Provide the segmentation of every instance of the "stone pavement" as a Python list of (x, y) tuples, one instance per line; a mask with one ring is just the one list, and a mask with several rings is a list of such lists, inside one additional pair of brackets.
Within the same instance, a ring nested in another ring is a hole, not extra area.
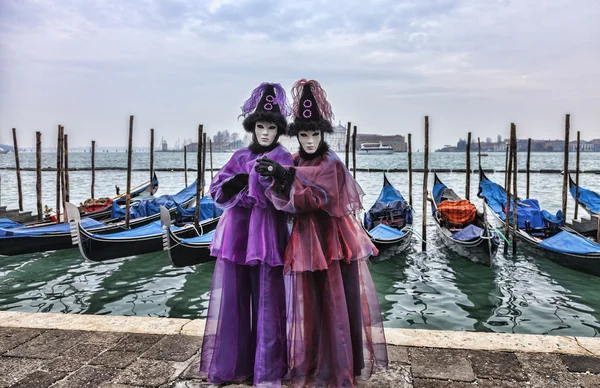
[[(126, 325), (118, 322), (142, 322), (132, 317), (73, 316), (54, 314), (34, 314), (18, 316), (0, 312), (0, 387), (63, 388), (101, 387), (106, 388), (147, 387), (202, 387), (211, 385), (197, 377), (201, 336), (168, 331), (159, 326), (162, 321), (169, 326), (169, 321), (158, 318), (147, 318), (154, 326), (136, 326), (137, 330), (123, 331)], [(560, 388), (583, 387), (600, 387), (600, 362), (598, 340), (566, 337), (511, 335), (479, 333), (466, 333), (414, 330), (386, 329), (388, 342), (397, 343), (401, 337), (410, 346), (388, 345), (390, 365), (388, 370), (372, 376), (370, 380), (357, 383), (359, 387), (449, 388), (496, 387), (555, 387)], [(80, 325), (72, 320), (101, 321), (103, 330), (79, 330)], [(66, 320), (71, 328), (75, 326), (78, 330), (57, 329), (57, 321)], [(34, 317), (52, 318), (42, 325)], [(248, 386), (245, 384), (231, 384), (230, 388)], [(438, 342), (447, 337), (450, 342)], [(402, 331), (400, 337), (394, 330)], [(420, 342), (426, 346), (414, 346)], [(538, 351), (545, 346), (545, 352)]]

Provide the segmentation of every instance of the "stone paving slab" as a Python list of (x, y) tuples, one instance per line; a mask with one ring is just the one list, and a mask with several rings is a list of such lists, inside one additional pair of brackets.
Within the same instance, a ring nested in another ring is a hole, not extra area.
[[(5, 352), (0, 352), (0, 387), (63, 388), (99, 387), (108, 388), (156, 387), (163, 388), (195, 388), (212, 386), (198, 376), (201, 337), (192, 335), (154, 334), (62, 330), (33, 328), (0, 328), (0, 345)], [(459, 388), (473, 387), (496, 388), (538, 387), (583, 388), (600, 387), (600, 358), (590, 356), (591, 352), (561, 354), (551, 347), (548, 352), (518, 351), (522, 344), (516, 344), (512, 350), (506, 350), (507, 344), (503, 344), (500, 350), (469, 350), (447, 347), (447, 342), (438, 347), (421, 347), (402, 344), (387, 346), (390, 362), (388, 370), (376, 374), (366, 381), (357, 381), (357, 388), (383, 387), (416, 388), (430, 388), (434, 387)], [(243, 384), (233, 384), (226, 388), (247, 387)], [(457, 333), (449, 333), (455, 342)], [(552, 343), (560, 343), (555, 338), (551, 338)], [(544, 341), (539, 339), (536, 346)]]

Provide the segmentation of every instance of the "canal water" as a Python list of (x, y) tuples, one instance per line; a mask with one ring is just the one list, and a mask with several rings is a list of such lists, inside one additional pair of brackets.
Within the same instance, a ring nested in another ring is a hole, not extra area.
[[(410, 251), (369, 266), (377, 287), (386, 327), (589, 336), (596, 336), (600, 329), (600, 279), (559, 266), (541, 256), (532, 254), (519, 248), (516, 256), (503, 256), (501, 249), (491, 268), (472, 263), (445, 250), (428, 213), (427, 252), (421, 252), (421, 240), (415, 235)], [(101, 263), (90, 263), (83, 260), (76, 248), (67, 250), (0, 258), (0, 310), (13, 311), (195, 318), (205, 317), (214, 264), (210, 263), (183, 269), (172, 268), (165, 253), (160, 252)], [(561, 174), (531, 174), (531, 197), (539, 199), (541, 206), (553, 213), (561, 207)], [(2, 168), (14, 166), (13, 154), (0, 155), (1, 204), (13, 208), (17, 206), (16, 172)], [(398, 169), (407, 167), (407, 154), (376, 156), (358, 155), (357, 162), (359, 168)], [(125, 171), (97, 171), (96, 176), (96, 196), (113, 196), (115, 184), (125, 189)], [(357, 179), (365, 191), (364, 206), (367, 210), (377, 198), (383, 179), (382, 172), (357, 172)], [(74, 171), (70, 173), (72, 203), (79, 203), (89, 197), (91, 171)], [(465, 169), (465, 155), (461, 153), (431, 153), (429, 167), (440, 169)], [(158, 172), (159, 188), (157, 195), (177, 193), (184, 185), (184, 172)], [(532, 169), (563, 169), (562, 155), (557, 153), (533, 153)], [(155, 167), (168, 170), (183, 167), (183, 153), (155, 153)], [(35, 209), (35, 172), (22, 172), (25, 209)], [(101, 167), (126, 167), (126, 154), (122, 152), (99, 153), (95, 165)], [(422, 174), (413, 174), (413, 205), (416, 213), (415, 222), (420, 232), (422, 205)], [(465, 189), (465, 173), (440, 173), (441, 180), (462, 196)], [(55, 172), (43, 172), (44, 203), (54, 207)], [(408, 200), (408, 173), (388, 173), (389, 180)], [(503, 169), (504, 153), (492, 153), (481, 159), (484, 169)], [(600, 170), (600, 153), (582, 154), (582, 170)], [(581, 186), (600, 192), (600, 174), (581, 174)], [(90, 167), (90, 153), (69, 153), (71, 167)], [(149, 154), (133, 153), (134, 168), (148, 168)], [(20, 154), (22, 167), (35, 167), (35, 154), (26, 152)], [(471, 177), (471, 198), (481, 208), (481, 202), (477, 197), (477, 178), (474, 173)], [(214, 166), (219, 167), (230, 158), (231, 153), (214, 154)], [(148, 179), (149, 172), (136, 171), (132, 174), (134, 185)], [(43, 167), (52, 167), (56, 161), (54, 153), (46, 153), (44, 157)], [(423, 167), (423, 153), (413, 154), (413, 168)], [(519, 193), (525, 193), (525, 175), (519, 174)], [(502, 184), (503, 173), (489, 173), (489, 178)], [(569, 197), (568, 217), (572, 218), (574, 201)], [(519, 168), (525, 168), (525, 154), (519, 154)], [(194, 155), (188, 155), (188, 166), (196, 166)], [(195, 172), (189, 172), (189, 183), (195, 178)], [(477, 157), (473, 154), (472, 167), (477, 166)]]

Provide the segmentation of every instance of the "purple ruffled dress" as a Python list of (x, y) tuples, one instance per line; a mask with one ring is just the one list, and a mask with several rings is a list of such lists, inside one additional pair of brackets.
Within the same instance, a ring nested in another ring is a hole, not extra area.
[[(247, 148), (238, 150), (215, 177), (211, 184), (210, 191), (216, 205), (224, 210), (211, 245), (211, 255), (217, 257), (202, 348), (200, 375), (207, 376), (210, 382), (215, 384), (244, 380), (252, 376), (255, 386), (278, 387), (287, 371), (286, 315), (285, 287), (283, 273), (283, 256), (289, 236), (286, 214), (274, 208), (265, 195), (265, 190), (271, 183), (273, 179), (262, 177), (254, 171), (256, 160), (264, 155), (284, 165), (293, 165), (291, 154), (281, 145), (264, 154), (254, 154)], [(249, 173), (248, 186), (232, 198), (225, 198), (222, 191), (222, 185), (239, 173)]]

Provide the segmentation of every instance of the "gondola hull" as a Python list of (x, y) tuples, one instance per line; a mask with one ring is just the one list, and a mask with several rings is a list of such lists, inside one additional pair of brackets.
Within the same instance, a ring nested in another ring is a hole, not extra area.
[(441, 226), (434, 217), (438, 233), (445, 246), (458, 255), (466, 258), (476, 263), (490, 266), (498, 250), (499, 243), (488, 238), (487, 236), (469, 241), (457, 241), (451, 237), (451, 233), (448, 229)]
[(168, 247), (165, 247), (168, 253), (169, 259), (171, 263), (174, 267), (183, 267), (192, 266), (215, 260), (215, 257), (210, 255), (210, 242), (193, 244), (184, 242), (169, 228), (166, 232), (168, 235)]
[(379, 239), (369, 235), (372, 242), (376, 247), (379, 251), (379, 255), (372, 258), (373, 261), (378, 261), (386, 259), (402, 254), (407, 248), (411, 246), (412, 238), (412, 230), (408, 227), (408, 231), (397, 239)]
[[(162, 250), (163, 245), (162, 238), (162, 234), (158, 233), (146, 236), (115, 239), (92, 235), (79, 226), (79, 246), (82, 256), (89, 261), (98, 262), (155, 252)], [(183, 227), (174, 233), (181, 238), (189, 238), (199, 235), (193, 227)], [(215, 229), (218, 219), (211, 219), (202, 223), (203, 232), (206, 232)]]

